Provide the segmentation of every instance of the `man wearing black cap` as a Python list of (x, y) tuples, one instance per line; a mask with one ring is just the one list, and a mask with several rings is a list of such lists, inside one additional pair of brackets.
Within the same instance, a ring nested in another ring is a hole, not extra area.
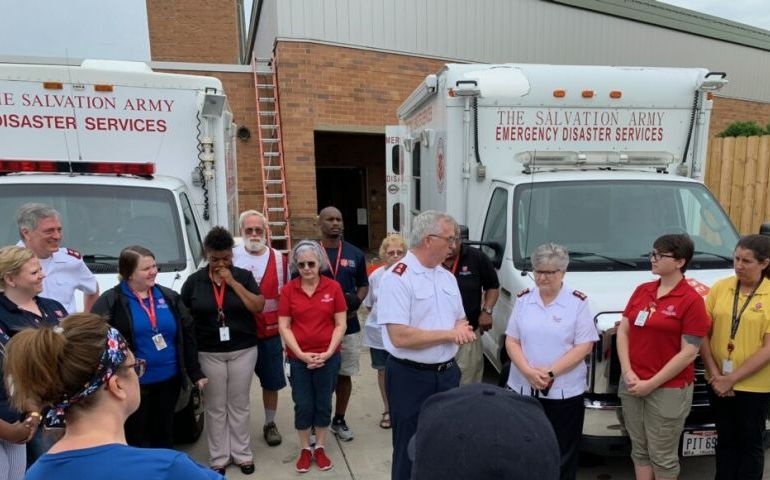
[(383, 325), (383, 343), (390, 356), (386, 364), (386, 389), (388, 393), (393, 435), (392, 480), (409, 480), (411, 470), (411, 462), (407, 454), (407, 445), (415, 430), (421, 405), (432, 394), (459, 386), (460, 372), (454, 358), (460, 345), (472, 342), (475, 336), (465, 316), (457, 283), (451, 273), (440, 266), (456, 240), (454, 219), (447, 214), (434, 211), (425, 211), (415, 218), (412, 230), (412, 249), (401, 261), (383, 274), (378, 302), (378, 324)]
[[(411, 480), (473, 480), (492, 479), (521, 480), (558, 480), (560, 470), (559, 446), (552, 428), (541, 406), (534, 398), (521, 395), (492, 385), (473, 384), (433, 395), (424, 402), (419, 418), (417, 430), (409, 445), (408, 451), (413, 463)], [(473, 429), (456, 428), (459, 425), (474, 425)]]

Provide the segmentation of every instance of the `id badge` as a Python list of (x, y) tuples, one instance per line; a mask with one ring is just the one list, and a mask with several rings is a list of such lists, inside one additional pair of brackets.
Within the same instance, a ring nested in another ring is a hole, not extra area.
[(219, 330), (220, 341), (224, 342), (230, 340), (230, 336), (229, 327), (225, 326), (224, 327), (220, 327)]
[(644, 326), (649, 315), (649, 311), (643, 310), (638, 313), (634, 323), (635, 326), (643, 327)]
[(724, 359), (722, 361), (722, 374), (725, 375), (729, 374), (733, 372), (733, 364), (732, 360)]
[(157, 335), (152, 336), (152, 340), (155, 346), (158, 351), (164, 350), (164, 349), (168, 347), (163, 336), (161, 333), (155, 334)]

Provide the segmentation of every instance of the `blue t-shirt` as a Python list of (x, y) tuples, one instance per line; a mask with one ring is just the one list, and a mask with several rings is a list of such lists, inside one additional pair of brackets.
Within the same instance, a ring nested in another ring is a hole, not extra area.
[[(167, 380), (177, 375), (179, 371), (176, 345), (177, 341), (177, 326), (175, 318), (160, 289), (153, 287), (152, 292), (155, 305), (157, 324), (157, 330), (153, 330), (148, 314), (140, 305), (137, 298), (130, 289), (125, 281), (121, 281), (121, 291), (128, 301), (132, 322), (135, 344), (135, 356), (146, 360), (146, 372), (140, 379), (140, 384), (151, 384)], [(162, 334), (167, 347), (159, 351), (151, 338), (158, 333)], [(144, 298), (145, 308), (150, 309), (150, 298)]]
[[(336, 280), (341, 286), (344, 293), (356, 293), (358, 287), (368, 286), (368, 278), (366, 270), (366, 266), (365, 255), (360, 249), (345, 241), (342, 241), (341, 258), (337, 263), (338, 252), (338, 248), (332, 247), (323, 249), (326, 251), (329, 262), (329, 270), (323, 272), (323, 274)], [(348, 312), (346, 334), (356, 333), (360, 331), (360, 324), (356, 312)], [(335, 267), (339, 265), (336, 271)]]
[(138, 448), (120, 444), (109, 444), (101, 446), (81, 449), (52, 454), (48, 453), (39, 458), (27, 472), (24, 480), (82, 480), (86, 478), (90, 480), (138, 480), (142, 479), (163, 480), (223, 480), (223, 476), (196, 463), (183, 453), (167, 449), (158, 449)]

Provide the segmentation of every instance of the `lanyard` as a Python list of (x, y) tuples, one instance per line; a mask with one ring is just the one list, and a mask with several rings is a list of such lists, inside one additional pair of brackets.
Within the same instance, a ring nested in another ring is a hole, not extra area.
[(226, 286), (226, 282), (222, 281), (220, 287), (217, 287), (210, 272), (209, 273), (209, 277), (211, 281), (212, 287), (213, 292), (218, 311), (218, 320), (223, 326), (225, 317), (223, 309), (224, 297)]
[(742, 315), (764, 279), (763, 276), (748, 296), (740, 311), (738, 311), (738, 304), (740, 289), (740, 281), (737, 279), (732, 310), (732, 318), (730, 339), (729, 339), (727, 348), (728, 352), (728, 357), (729, 359), (735, 347), (734, 342)]
[(336, 263), (335, 267), (331, 270), (331, 262), (324, 246), (322, 245), (322, 250), (326, 258), (332, 273), (334, 279), (336, 280), (342, 254), (342, 240), (339, 240), (339, 245), (337, 251)]
[(453, 264), (451, 268), (447, 268), (444, 264), (444, 268), (448, 270), (454, 275), (455, 275), (456, 271), (457, 270), (460, 258), (460, 252), (458, 252), (458, 254), (455, 258)]
[(132, 292), (138, 301), (140, 307), (144, 310), (148, 317), (150, 321), (153, 331), (157, 333), (157, 320), (153, 293), (151, 288), (148, 292), (148, 296), (150, 307), (148, 309), (138, 292), (132, 290)]

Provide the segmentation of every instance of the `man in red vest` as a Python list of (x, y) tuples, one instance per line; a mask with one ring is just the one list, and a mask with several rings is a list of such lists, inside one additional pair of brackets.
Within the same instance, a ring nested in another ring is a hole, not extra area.
[(278, 402), (278, 391), (287, 385), (283, 367), (283, 347), (279, 333), (277, 316), (279, 293), (287, 278), (287, 258), (280, 252), (267, 245), (268, 224), (263, 214), (255, 210), (248, 210), (241, 213), (239, 220), (240, 234), (243, 239), (243, 245), (236, 246), (233, 250), (233, 265), (251, 271), (265, 298), (265, 306), (262, 312), (256, 314), (258, 355), (255, 370), (263, 390), (263, 402), (265, 413), (265, 423), (263, 429), (264, 438), (268, 445), (275, 446), (281, 444), (282, 438), (275, 424), (275, 420)]

